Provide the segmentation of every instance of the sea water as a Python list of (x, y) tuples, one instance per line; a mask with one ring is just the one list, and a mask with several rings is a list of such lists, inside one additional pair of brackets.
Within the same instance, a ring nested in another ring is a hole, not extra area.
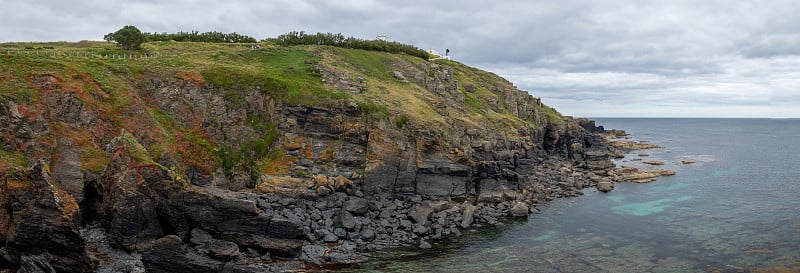
[[(615, 119), (601, 118), (596, 121), (607, 128), (624, 129), (636, 139), (649, 141), (665, 148), (632, 152), (616, 164), (655, 168), (640, 163), (649, 160), (662, 160), (666, 165), (656, 167), (677, 170), (677, 176), (663, 177), (649, 184), (617, 183), (613, 191), (606, 193), (587, 188), (582, 197), (560, 199), (540, 206), (541, 213), (535, 214), (525, 221), (515, 221), (496, 228), (467, 230), (461, 238), (436, 244), (432, 250), (402, 254), (392, 253), (350, 269), (356, 271), (399, 272), (736, 272), (765, 270), (780, 271), (800, 268), (800, 119)], [(696, 160), (695, 164), (681, 164), (684, 159)]]

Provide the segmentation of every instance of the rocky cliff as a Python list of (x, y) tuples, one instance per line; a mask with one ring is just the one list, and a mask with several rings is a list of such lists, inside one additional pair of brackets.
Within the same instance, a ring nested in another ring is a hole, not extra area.
[(305, 264), (348, 263), (362, 260), (367, 252), (377, 248), (407, 244), (430, 247), (430, 241), (451, 235), (478, 222), (494, 224), (507, 215), (527, 216), (539, 202), (581, 194), (581, 189), (601, 184), (606, 191), (622, 177), (614, 172), (611, 157), (620, 151), (599, 134), (606, 132), (589, 120), (565, 117), (496, 75), (449, 61), (431, 62), (408, 56), (326, 47), (266, 47), (262, 50), (194, 44), (162, 43), (149, 45), (150, 50), (183, 52), (163, 59), (128, 60), (26, 55), (1, 55), (0, 124), (0, 208), (0, 268), (30, 272), (146, 271), (151, 272), (259, 272), (301, 267)]

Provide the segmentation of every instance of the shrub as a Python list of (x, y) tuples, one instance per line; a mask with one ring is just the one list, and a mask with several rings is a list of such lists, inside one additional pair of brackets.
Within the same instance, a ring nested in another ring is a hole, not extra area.
[(403, 115), (399, 116), (396, 116), (394, 120), (397, 128), (400, 129), (401, 129), (405, 126), (408, 121), (409, 120), (407, 116)]
[(175, 41), (182, 42), (180, 41), (197, 42), (222, 43), (255, 43), (258, 41), (254, 38), (246, 35), (239, 34), (235, 32), (229, 33), (225, 33), (214, 31), (201, 33), (198, 31), (184, 32), (183, 31), (176, 33), (168, 33), (164, 32), (160, 33), (143, 33), (149, 41)]
[(365, 40), (352, 37), (346, 37), (339, 33), (335, 34), (331, 33), (325, 33), (307, 34), (302, 31), (294, 31), (280, 35), (276, 38), (265, 39), (277, 44), (286, 46), (293, 45), (326, 45), (346, 48), (367, 50), (372, 51), (379, 51), (391, 53), (402, 53), (421, 58), (427, 60), (429, 57), (429, 53), (412, 45), (409, 45), (396, 42), (391, 42), (380, 40)]
[(136, 27), (131, 25), (128, 25), (115, 32), (107, 34), (104, 38), (108, 41), (113, 41), (117, 42), (119, 46), (126, 50), (136, 50), (140, 49), (140, 45), (145, 42), (146, 38), (144, 34)]

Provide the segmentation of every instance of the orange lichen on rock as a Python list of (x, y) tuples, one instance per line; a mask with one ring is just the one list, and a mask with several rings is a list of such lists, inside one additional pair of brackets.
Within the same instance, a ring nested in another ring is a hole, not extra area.
[(41, 110), (34, 106), (30, 106), (23, 104), (19, 104), (17, 107), (17, 111), (24, 117), (30, 121), (36, 121), (40, 116)]
[(60, 208), (65, 217), (72, 218), (75, 214), (79, 212), (79, 207), (74, 197), (65, 191), (60, 189), (54, 189), (55, 193), (58, 198)]
[(263, 173), (269, 175), (273, 175), (286, 174), (289, 170), (290, 166), (298, 159), (294, 157), (287, 156), (282, 149), (278, 149), (275, 153), (275, 155), (271, 155), (266, 158), (263, 163)]
[(33, 183), (29, 181), (13, 180), (7, 180), (6, 183), (6, 189), (11, 190), (22, 190), (30, 188), (33, 186)]
[(206, 81), (202, 75), (198, 72), (194, 71), (179, 71), (178, 73), (177, 71), (177, 76), (185, 81), (192, 83), (199, 89)]

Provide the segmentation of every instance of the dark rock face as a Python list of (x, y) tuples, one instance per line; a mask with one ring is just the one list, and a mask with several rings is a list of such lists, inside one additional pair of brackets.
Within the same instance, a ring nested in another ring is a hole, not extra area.
[(148, 272), (218, 272), (222, 269), (223, 263), (201, 256), (189, 248), (182, 242), (180, 238), (174, 235), (169, 235), (155, 241), (151, 249), (143, 254), (142, 259), (144, 265)]
[(79, 231), (80, 216), (77, 203), (69, 195), (55, 187), (49, 172), (49, 167), (40, 160), (32, 169), (20, 172), (7, 174), (2, 179), (0, 195), (0, 237), (5, 244), (1, 251), (0, 264), (5, 267), (18, 268), (24, 272), (87, 272), (90, 268), (89, 260), (83, 255), (84, 243)]
[(56, 273), (55, 269), (49, 263), (48, 258), (42, 255), (38, 255), (34, 256), (25, 256), (21, 257), (20, 262), (21, 266), (18, 272), (21, 273)]
[(212, 257), (225, 260), (236, 259), (240, 254), (238, 245), (232, 242), (222, 240), (212, 239), (204, 243), (203, 249)]

